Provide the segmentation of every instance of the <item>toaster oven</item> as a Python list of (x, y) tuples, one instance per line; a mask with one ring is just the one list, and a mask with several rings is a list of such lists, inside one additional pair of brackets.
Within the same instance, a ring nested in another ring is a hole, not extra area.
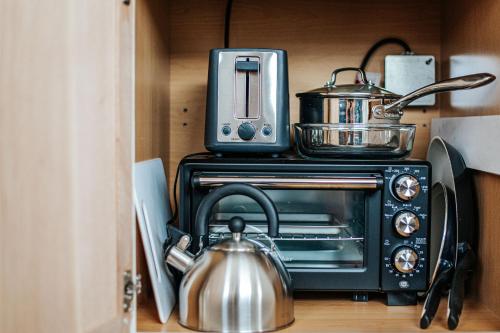
[[(181, 230), (193, 234), (195, 252), (199, 247), (231, 235), (226, 224), (234, 215), (243, 218), (247, 222), (246, 237), (257, 239), (273, 247), (291, 274), (295, 290), (321, 290), (352, 291), (354, 300), (368, 300), (368, 292), (386, 292), (388, 305), (416, 304), (417, 292), (426, 290), (428, 282), (429, 194), (430, 165), (427, 161), (409, 160), (360, 161), (350, 160), (320, 161), (302, 159), (294, 155), (276, 158), (219, 158), (209, 155), (199, 155), (183, 159), (180, 168), (180, 194), (179, 213)], [(212, 209), (208, 235), (195, 235), (195, 217), (198, 206), (203, 197), (213, 189), (228, 183), (247, 183), (259, 187), (272, 199), (279, 212), (279, 236), (272, 239), (268, 238), (265, 216), (260, 207), (249, 198), (235, 195), (223, 199)]]

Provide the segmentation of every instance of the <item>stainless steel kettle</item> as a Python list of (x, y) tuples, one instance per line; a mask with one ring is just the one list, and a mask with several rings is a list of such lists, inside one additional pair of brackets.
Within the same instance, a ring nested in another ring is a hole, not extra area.
[[(176, 245), (167, 250), (166, 262), (184, 273), (179, 289), (179, 323), (183, 326), (200, 331), (223, 332), (259, 332), (275, 330), (291, 324), (294, 319), (294, 314), (291, 279), (284, 265), (274, 252), (259, 242), (241, 237), (246, 223), (239, 217), (233, 217), (229, 223), (229, 228), (232, 233), (232, 237), (205, 248), (196, 257), (186, 251), (191, 239), (185, 234)], [(277, 237), (279, 228), (277, 211), (273, 203), (263, 191), (251, 185), (238, 183), (221, 186), (203, 198), (196, 215), (197, 235), (207, 235), (209, 218), (213, 206), (221, 199), (230, 195), (245, 195), (253, 199), (262, 206), (268, 221), (268, 233), (270, 237)]]

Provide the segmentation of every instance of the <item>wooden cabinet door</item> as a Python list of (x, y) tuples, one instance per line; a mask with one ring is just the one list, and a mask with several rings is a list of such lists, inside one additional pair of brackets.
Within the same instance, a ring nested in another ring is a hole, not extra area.
[(135, 274), (133, 244), (135, 235), (132, 199), (133, 129), (133, 101), (134, 3), (124, 4), (122, 0), (45, 1), (23, 0), (1, 0), (0, 5), (0, 287), (0, 332), (122, 332), (135, 330), (133, 309), (125, 313), (123, 308), (125, 271)]

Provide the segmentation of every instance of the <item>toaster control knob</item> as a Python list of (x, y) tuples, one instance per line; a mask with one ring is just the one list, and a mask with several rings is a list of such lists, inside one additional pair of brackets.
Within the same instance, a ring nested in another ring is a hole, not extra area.
[(397, 214), (394, 219), (394, 226), (396, 231), (399, 235), (403, 237), (407, 237), (411, 236), (414, 232), (418, 231), (420, 226), (420, 221), (416, 214), (410, 211), (402, 211)]
[(418, 181), (414, 176), (410, 175), (401, 175), (395, 179), (393, 189), (395, 196), (400, 199), (404, 201), (408, 201), (414, 198), (419, 194), (420, 190), (420, 185)]
[(262, 134), (265, 136), (270, 136), (272, 133), (272, 128), (268, 126), (266, 126), (262, 128)]
[(393, 257), (393, 263), (395, 267), (399, 272), (404, 273), (409, 273), (413, 271), (417, 265), (418, 261), (418, 255), (412, 248), (404, 246), (406, 247), (401, 247), (396, 250)]
[(254, 138), (256, 131), (255, 127), (250, 123), (248, 122), (244, 122), (246, 123), (242, 123), (238, 128), (238, 136), (243, 140), (248, 141)]
[(227, 126), (223, 126), (221, 130), (222, 134), (226, 136), (227, 136), (231, 134), (231, 127), (226, 125)]

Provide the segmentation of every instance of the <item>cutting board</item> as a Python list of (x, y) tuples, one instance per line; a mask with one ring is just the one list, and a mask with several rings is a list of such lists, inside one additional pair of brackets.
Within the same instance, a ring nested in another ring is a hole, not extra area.
[(176, 301), (175, 282), (173, 277), (166, 267), (164, 262), (163, 245), (168, 237), (167, 224), (171, 216), (171, 212), (169, 204), (168, 189), (163, 164), (160, 158), (151, 160), (135, 163), (134, 168), (134, 202), (140, 231), (152, 287), (160, 322), (166, 323), (172, 311)]

